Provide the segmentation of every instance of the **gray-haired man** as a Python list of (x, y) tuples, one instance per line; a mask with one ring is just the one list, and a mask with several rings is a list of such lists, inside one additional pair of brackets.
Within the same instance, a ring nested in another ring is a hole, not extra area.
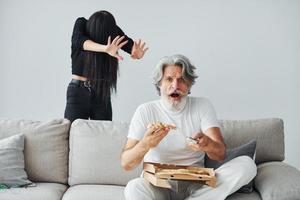
[[(197, 77), (195, 73), (195, 68), (185, 56), (179, 55), (173, 55), (175, 56), (165, 57), (160, 60), (154, 74), (154, 83), (162, 99), (143, 104), (138, 107), (133, 117), (129, 128), (128, 139), (123, 151), (121, 159), (122, 166), (126, 170), (130, 170), (134, 168), (143, 161), (147, 162), (162, 163), (181, 165), (203, 166), (205, 152), (211, 159), (219, 161), (224, 160), (226, 150), (213, 106), (208, 99), (188, 96), (189, 92)], [(224, 164), (216, 170), (217, 180), (217, 184), (216, 189), (191, 182), (185, 182), (184, 187), (176, 191), (153, 186), (143, 178), (137, 178), (129, 182), (125, 189), (125, 196), (127, 200), (142, 200), (185, 199), (194, 200), (199, 199), (212, 200), (224, 199), (244, 185), (251, 181), (256, 174), (256, 166), (252, 159), (246, 156), (240, 156)], [(156, 122), (160, 122), (177, 126), (176, 133), (167, 128), (162, 129), (157, 126), (148, 126)], [(195, 144), (186, 141), (186, 137), (193, 137), (198, 142)]]

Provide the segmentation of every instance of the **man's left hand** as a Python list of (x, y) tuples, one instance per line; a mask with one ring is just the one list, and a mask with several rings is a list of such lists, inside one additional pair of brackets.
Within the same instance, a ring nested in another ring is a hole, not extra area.
[(208, 147), (210, 142), (211, 142), (211, 140), (208, 136), (203, 133), (199, 132), (201, 133), (196, 133), (192, 138), (196, 140), (197, 140), (198, 143), (194, 144), (192, 143), (188, 143), (188, 147), (193, 150), (196, 151), (206, 151), (207, 147)]

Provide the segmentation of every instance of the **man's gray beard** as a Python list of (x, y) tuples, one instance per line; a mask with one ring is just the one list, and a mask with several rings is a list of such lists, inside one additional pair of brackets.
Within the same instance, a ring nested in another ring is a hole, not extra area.
[(176, 112), (181, 111), (184, 107), (186, 103), (187, 97), (187, 95), (182, 96), (180, 101), (175, 101), (173, 102), (168, 99), (168, 96), (164, 95), (162, 95), (162, 100), (167, 109), (171, 111)]

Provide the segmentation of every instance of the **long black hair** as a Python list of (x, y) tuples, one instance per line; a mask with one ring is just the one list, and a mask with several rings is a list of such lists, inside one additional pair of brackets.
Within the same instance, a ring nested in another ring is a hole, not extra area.
[[(116, 91), (117, 87), (118, 67), (118, 60), (114, 57), (111, 56), (106, 53), (93, 52), (89, 51), (85, 51), (85, 63), (84, 74), (95, 88), (96, 93), (101, 97), (104, 102), (110, 99), (111, 92)], [(98, 11), (91, 15), (87, 22), (86, 27), (86, 32), (88, 37), (92, 40), (98, 43), (103, 44), (107, 44), (108, 37), (111, 36), (112, 41), (117, 35), (117, 27), (116, 22), (112, 14), (106, 11)]]

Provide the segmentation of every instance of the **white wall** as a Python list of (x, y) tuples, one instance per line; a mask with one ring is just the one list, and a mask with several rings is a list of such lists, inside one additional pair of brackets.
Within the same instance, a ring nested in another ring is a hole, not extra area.
[(299, 80), (300, 50), (300, 1), (233, 0), (225, 1), (201, 1), (195, 0), (182, 3), (169, 0), (165, 1), (124, 1), (120, 0), (100, 1), (68, 1), (0, 0), (0, 118), (20, 118), (46, 120), (63, 117), (66, 88), (71, 76), (70, 61), (70, 39), (74, 21), (79, 16), (89, 17), (93, 12), (103, 9), (111, 11), (119, 24), (127, 34), (133, 38), (143, 38), (148, 42), (150, 49), (144, 59), (135, 62), (123, 52), (125, 59), (120, 65), (120, 76), (117, 95), (113, 99), (114, 120), (129, 121), (136, 107), (143, 102), (158, 98), (150, 78), (154, 66), (162, 56), (178, 53), (186, 55), (197, 67), (199, 77), (191, 95), (208, 97), (214, 104), (220, 119), (251, 119), (277, 117), (284, 119), (285, 127), (286, 161), (300, 169), (300, 160), (298, 155), (300, 151), (300, 127), (297, 116), (300, 110)]

